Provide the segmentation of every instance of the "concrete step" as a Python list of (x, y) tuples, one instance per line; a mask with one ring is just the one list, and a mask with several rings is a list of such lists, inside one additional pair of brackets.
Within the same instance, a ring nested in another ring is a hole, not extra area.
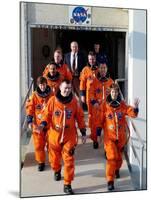
[[(94, 150), (92, 146), (92, 142), (88, 139), (87, 143), (83, 145), (81, 144), (80, 139), (75, 154), (75, 178), (72, 183), (72, 187), (75, 193), (88, 193), (107, 192), (107, 185), (105, 177), (105, 166), (106, 160), (104, 156), (103, 144), (101, 142), (100, 149)], [(32, 138), (29, 144), (28, 152), (25, 158), (24, 166), (21, 172), (21, 197), (38, 196), (59, 195), (63, 195), (63, 167), (62, 170), (62, 180), (58, 182), (54, 181), (53, 177), (54, 173), (49, 165), (47, 158), (46, 166), (46, 170), (42, 172), (37, 172), (37, 165), (34, 159), (34, 153), (33, 149)], [(121, 178), (115, 180), (115, 191), (127, 191), (134, 190), (131, 179), (128, 169), (126, 161), (124, 160), (121, 170), (120, 174)], [(89, 130), (88, 133), (89, 135)]]

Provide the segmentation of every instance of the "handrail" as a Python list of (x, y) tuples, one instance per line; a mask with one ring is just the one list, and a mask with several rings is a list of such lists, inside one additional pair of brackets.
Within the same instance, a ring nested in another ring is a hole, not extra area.
[[(27, 98), (28, 98), (31, 91), (33, 91), (33, 82), (34, 82), (33, 78), (30, 78), (31, 82), (30, 83), (29, 88), (26, 95), (22, 105), (21, 108), (21, 112), (22, 112), (25, 106), (25, 104), (27, 100)], [(26, 117), (25, 117), (22, 124), (21, 125), (22, 130), (24, 130), (26, 123)]]
[(132, 119), (129, 119), (129, 121), (130, 121), (135, 132), (139, 140), (143, 147), (144, 147), (144, 143), (135, 125), (134, 126), (134, 121), (133, 123)]
[(34, 82), (33, 78), (30, 78), (31, 82), (30, 83), (29, 88), (26, 95), (22, 105), (21, 107), (21, 111), (22, 111), (25, 105), (26, 101), (29, 96), (29, 94), (32, 88), (32, 92), (33, 90), (33, 82)]
[[(129, 118), (129, 122), (130, 122), (137, 137), (141, 145), (140, 148), (140, 159), (139, 159), (135, 149), (133, 145), (132, 140), (130, 144), (132, 148), (135, 158), (136, 157), (139, 164), (140, 176), (139, 185), (140, 189), (143, 189), (143, 155), (144, 147), (144, 143), (135, 125), (134, 126), (134, 121), (133, 123), (132, 119)], [(119, 90), (122, 100), (125, 100), (121, 90), (120, 87), (119, 88)], [(123, 79), (116, 79), (115, 81), (118, 85), (119, 86), (119, 85), (118, 82), (123, 81), (125, 80)], [(129, 128), (128, 131), (130, 132)]]
[[(129, 118), (129, 122), (130, 121), (135, 132), (141, 144), (144, 146), (144, 143), (137, 129), (132, 120), (132, 119)], [(121, 90), (120, 87), (119, 87), (119, 91), (123, 101), (124, 100), (125, 100)], [(123, 81), (127, 79), (117, 79), (115, 80), (118, 85), (119, 86), (119, 85), (118, 82), (122, 80)]]
[(115, 81), (118, 85), (118, 82), (124, 82), (128, 80), (124, 78), (118, 78), (120, 79), (116, 79)]

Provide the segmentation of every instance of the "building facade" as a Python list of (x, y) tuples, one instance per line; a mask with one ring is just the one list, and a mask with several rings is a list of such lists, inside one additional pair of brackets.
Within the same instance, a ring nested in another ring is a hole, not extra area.
[[(144, 156), (143, 161), (144, 169), (146, 174), (146, 142), (147, 138), (146, 133), (146, 83), (146, 67), (146, 10), (141, 10), (97, 7), (89, 6), (75, 6), (51, 4), (39, 3), (30, 3), (22, 2), (20, 5), (20, 59), (21, 93), (21, 100), (24, 100), (30, 84), (31, 78), (36, 79), (42, 72), (53, 56), (53, 53), (56, 48), (62, 48), (64, 54), (70, 50), (70, 42), (76, 40), (79, 44), (80, 50), (87, 54), (92, 48), (94, 43), (98, 42), (102, 44), (104, 50), (108, 55), (110, 59), (110, 68), (113, 79), (118, 79), (124, 96), (128, 103), (133, 104), (134, 97), (139, 97), (140, 101), (140, 110), (138, 119), (133, 120), (135, 125), (137, 128), (145, 146), (143, 151)], [(136, 134), (131, 126), (131, 138), (139, 155), (139, 151), (140, 142)], [(137, 162), (131, 147), (129, 149), (129, 157), (130, 163), (134, 168), (138, 170), (138, 162)], [(146, 183), (146, 178), (144, 183)]]

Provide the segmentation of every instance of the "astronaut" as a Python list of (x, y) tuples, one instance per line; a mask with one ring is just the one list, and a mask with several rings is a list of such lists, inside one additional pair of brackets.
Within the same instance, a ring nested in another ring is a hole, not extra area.
[(49, 159), (51, 166), (54, 171), (54, 179), (57, 181), (61, 180), (61, 159), (63, 159), (64, 165), (64, 192), (68, 194), (74, 194), (73, 189), (72, 191), (71, 183), (74, 178), (74, 154), (75, 148), (77, 144), (77, 134), (76, 121), (82, 135), (82, 143), (86, 143), (86, 132), (84, 118), (84, 114), (82, 109), (76, 99), (71, 92), (72, 90), (71, 82), (68, 80), (64, 80), (61, 84), (58, 91), (55, 96), (52, 97), (49, 101), (43, 118), (39, 129), (42, 130), (46, 127), (49, 122), (50, 128), (48, 132), (49, 155)]
[(38, 163), (38, 171), (43, 171), (45, 167), (45, 148), (47, 141), (46, 142), (47, 134), (47, 128), (43, 129), (43, 131), (39, 131), (37, 128), (40, 124), (42, 117), (44, 111), (47, 103), (49, 99), (53, 94), (52, 90), (51, 89), (47, 84), (47, 80), (43, 77), (38, 77), (37, 82), (37, 86), (36, 90), (35, 90), (27, 101), (26, 104), (26, 109), (27, 121), (29, 129), (33, 130), (32, 131), (33, 140), (35, 153), (35, 158)]
[[(84, 67), (80, 75), (80, 91), (81, 99), (82, 103), (86, 103), (88, 108), (88, 123), (91, 130), (91, 136), (90, 134), (91, 139), (92, 131), (93, 131), (91, 125), (92, 124), (91, 122), (92, 112), (91, 114), (92, 109), (92, 105), (90, 101), (91, 97), (90, 91), (91, 89), (92, 84), (93, 86), (94, 79), (96, 79), (96, 75), (98, 70), (98, 67), (96, 62), (96, 58), (93, 52), (89, 52), (88, 57), (88, 65)], [(94, 149), (98, 148), (98, 143), (95, 143), (97, 142), (93, 140), (93, 147)]]
[(57, 67), (56, 63), (52, 62), (49, 64), (49, 66), (48, 70), (49, 70), (47, 74), (44, 75), (44, 76), (47, 80), (48, 85), (49, 85), (53, 92), (55, 94), (59, 88), (60, 83), (66, 78), (61, 74), (59, 73), (61, 72), (57, 71)]
[[(133, 117), (133, 118), (138, 116), (138, 111), (139, 99), (135, 99), (134, 103), (134, 107), (131, 106), (126, 104), (121, 98), (119, 93), (119, 89), (118, 85), (114, 83), (111, 87), (110, 95), (108, 95), (107, 100), (102, 105), (101, 127), (103, 128), (104, 132), (104, 146), (106, 153), (107, 160), (106, 165), (106, 177), (108, 184), (108, 189), (109, 191), (114, 190), (114, 177), (119, 178), (120, 176), (119, 171), (121, 167), (123, 161), (122, 156), (124, 148), (125, 145), (127, 141), (126, 132), (126, 116)], [(98, 137), (100, 135), (99, 131), (98, 133)]]
[(96, 132), (99, 131), (101, 131), (100, 127), (97, 127), (97, 121), (100, 117), (101, 113), (101, 105), (105, 100), (106, 102), (106, 98), (110, 93), (110, 87), (114, 82), (110, 77), (108, 73), (107, 72), (107, 67), (106, 63), (103, 63), (99, 65), (97, 75), (96, 73), (96, 77), (93, 81), (93, 85), (92, 83), (91, 86), (89, 90), (89, 101), (91, 104), (91, 110), (92, 116), (90, 117), (91, 119), (90, 124), (91, 122), (90, 128), (91, 126), (91, 133), (90, 137), (96, 144), (96, 146), (94, 147), (98, 148), (98, 144)]
[[(56, 68), (59, 73), (64, 76), (65, 79), (72, 80), (72, 75), (69, 69), (67, 64), (64, 64), (62, 59), (62, 55), (61, 51), (57, 50), (54, 52), (54, 57), (53, 61), (56, 65)], [(43, 72), (43, 76), (46, 76), (48, 74), (49, 70), (50, 62), (45, 68)]]

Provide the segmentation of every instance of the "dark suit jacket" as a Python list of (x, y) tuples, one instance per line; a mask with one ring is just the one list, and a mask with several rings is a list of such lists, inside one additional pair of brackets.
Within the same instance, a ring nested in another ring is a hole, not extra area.
[[(82, 70), (86, 65), (86, 63), (84, 55), (82, 53), (78, 52), (77, 57), (78, 55), (78, 59), (77, 64), (78, 62), (77, 66), (77, 70), (79, 73), (79, 75)], [(64, 61), (68, 66), (71, 71), (72, 71), (71, 62), (70, 64), (71, 56), (71, 52), (70, 52), (66, 54), (65, 53)]]

